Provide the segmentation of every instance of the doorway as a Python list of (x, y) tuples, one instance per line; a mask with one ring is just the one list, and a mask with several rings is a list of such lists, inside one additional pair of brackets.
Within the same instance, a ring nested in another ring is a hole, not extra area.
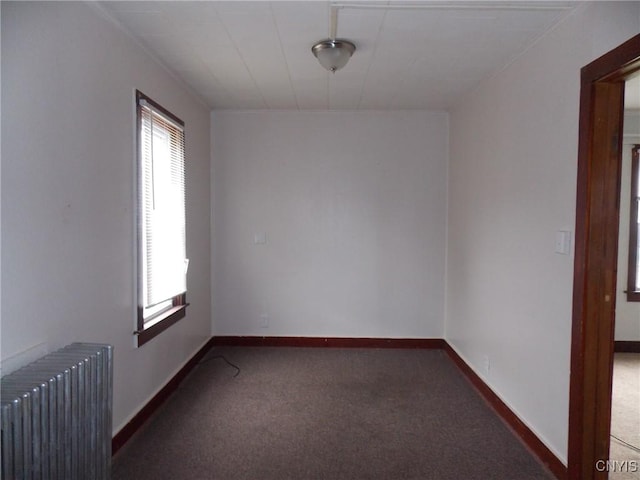
[(640, 34), (583, 68), (581, 72), (581, 85), (576, 220), (570, 398), (568, 461), (568, 477), (572, 480), (603, 480), (608, 478), (607, 468), (600, 468), (609, 459), (609, 445), (614, 338), (618, 229), (620, 194), (620, 169), (625, 81), (640, 70)]

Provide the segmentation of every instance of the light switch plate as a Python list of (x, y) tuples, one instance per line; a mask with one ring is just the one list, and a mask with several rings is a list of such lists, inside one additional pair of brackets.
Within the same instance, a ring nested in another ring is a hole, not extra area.
[(555, 253), (565, 255), (569, 255), (571, 251), (572, 232), (568, 230), (560, 230), (556, 232), (555, 249)]

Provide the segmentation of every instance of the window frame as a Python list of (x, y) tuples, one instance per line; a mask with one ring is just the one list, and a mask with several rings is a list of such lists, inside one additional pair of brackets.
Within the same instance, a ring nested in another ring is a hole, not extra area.
[(640, 240), (638, 220), (638, 206), (640, 195), (640, 185), (638, 179), (640, 172), (640, 144), (634, 144), (632, 149), (631, 168), (630, 218), (629, 243), (628, 274), (628, 281), (626, 294), (628, 302), (640, 302), (640, 285), (637, 285), (638, 253), (639, 242)]
[[(181, 119), (140, 91), (136, 89), (135, 94), (136, 120), (135, 189), (136, 237), (136, 299), (137, 307), (135, 336), (137, 340), (137, 346), (140, 347), (186, 316), (186, 309), (188, 305), (186, 297), (186, 290), (166, 300), (167, 307), (145, 318), (145, 307), (143, 304), (142, 281), (145, 258), (141, 253), (141, 244), (143, 237), (141, 217), (144, 205), (141, 197), (143, 189), (141, 176), (142, 172), (142, 113), (143, 103), (145, 103), (172, 122), (180, 126), (184, 132), (184, 123)], [(186, 195), (186, 178), (185, 180), (184, 190)], [(185, 205), (185, 226), (186, 224), (186, 203)], [(186, 231), (185, 233), (185, 247), (186, 245)]]

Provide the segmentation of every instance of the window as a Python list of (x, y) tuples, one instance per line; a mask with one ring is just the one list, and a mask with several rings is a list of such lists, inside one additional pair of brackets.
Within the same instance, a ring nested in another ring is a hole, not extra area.
[(137, 248), (138, 261), (137, 280), (138, 313), (136, 333), (139, 347), (186, 315), (186, 273), (188, 262), (186, 258), (185, 223), (184, 122), (137, 90), (136, 94), (137, 112)]
[(640, 145), (635, 145), (632, 149), (631, 197), (630, 220), (629, 257), (628, 274), (627, 301), (640, 302), (640, 151)]

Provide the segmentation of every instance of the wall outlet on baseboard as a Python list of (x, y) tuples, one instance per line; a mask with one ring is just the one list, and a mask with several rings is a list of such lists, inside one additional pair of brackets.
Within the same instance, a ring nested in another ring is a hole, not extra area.
[(269, 326), (269, 315), (267, 314), (260, 314), (259, 321), (260, 328), (268, 328)]

